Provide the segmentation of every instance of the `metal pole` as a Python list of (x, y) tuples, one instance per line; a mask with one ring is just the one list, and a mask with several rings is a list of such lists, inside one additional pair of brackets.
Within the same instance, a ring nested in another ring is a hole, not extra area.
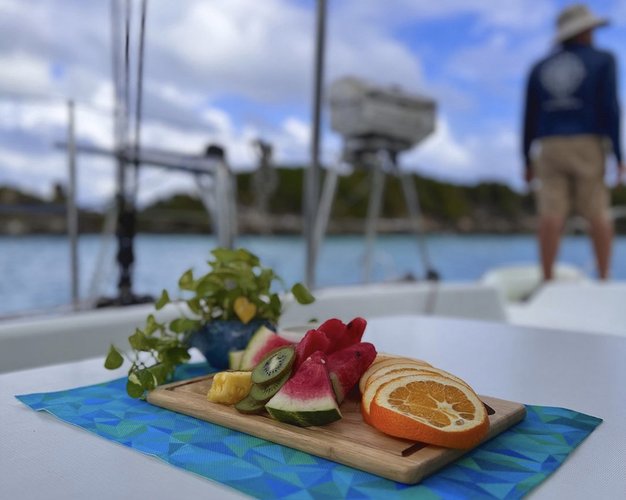
[(310, 288), (314, 288), (315, 282), (316, 247), (318, 246), (314, 240), (315, 220), (317, 211), (319, 186), (321, 109), (324, 64), (326, 17), (326, 0), (317, 0), (316, 33), (315, 64), (315, 71), (313, 105), (313, 125), (311, 133), (311, 162), (305, 177), (305, 226), (307, 247), (306, 260), (306, 271), (305, 282)]
[(432, 266), (430, 259), (422, 225), (422, 218), (418, 195), (416, 188), (411, 177), (408, 173), (403, 173), (397, 170), (399, 175), (413, 230), (417, 238), (418, 248), (422, 262), (422, 265), (426, 274), (426, 279), (431, 280), (438, 280), (438, 274)]
[(364, 282), (367, 283), (371, 282), (373, 268), (374, 248), (377, 230), (377, 225), (381, 211), (386, 175), (384, 168), (387, 161), (386, 152), (379, 152), (377, 156), (376, 162), (371, 172), (371, 186), (366, 219), (366, 226), (365, 230), (366, 236), (366, 249), (364, 263)]
[(120, 95), (120, 76), (119, 43), (119, 11), (118, 0), (111, 0), (111, 43), (112, 65), (113, 99), (114, 97), (113, 126), (114, 149), (118, 149), (121, 144), (120, 114), (121, 112), (120, 104), (121, 100)]
[(317, 213), (315, 220), (314, 233), (314, 255), (318, 255), (319, 246), (326, 233), (334, 198), (336, 193), (339, 175), (338, 171), (338, 167), (331, 169), (327, 169), (321, 196)]
[(67, 132), (68, 136), (68, 186), (66, 199), (67, 227), (68, 235), (70, 243), (70, 266), (71, 288), (71, 299), (74, 309), (77, 309), (79, 304), (79, 266), (78, 243), (78, 213), (76, 203), (76, 153), (75, 130), (75, 108), (73, 100), (67, 101), (68, 115), (68, 128)]
[(139, 178), (139, 156), (141, 145), (141, 129), (142, 115), (143, 93), (144, 54), (145, 42), (145, 32), (147, 9), (147, 0), (142, 0), (141, 8), (140, 29), (139, 49), (137, 75), (136, 100), (135, 119), (135, 139), (134, 143), (136, 158), (134, 166), (133, 194), (132, 192), (133, 202), (135, 202), (137, 197)]

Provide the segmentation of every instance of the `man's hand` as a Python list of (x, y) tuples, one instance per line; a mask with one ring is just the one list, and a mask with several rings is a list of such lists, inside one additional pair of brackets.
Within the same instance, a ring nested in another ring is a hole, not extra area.
[(530, 185), (534, 178), (534, 169), (532, 165), (533, 164), (527, 164), (526, 167), (524, 176), (526, 183)]

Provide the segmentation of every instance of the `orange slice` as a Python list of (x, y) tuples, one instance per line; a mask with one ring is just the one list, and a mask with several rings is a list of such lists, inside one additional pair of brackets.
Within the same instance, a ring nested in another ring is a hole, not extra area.
[[(465, 385), (471, 388), (467, 382), (452, 374), (436, 367), (415, 365), (415, 367), (419, 369), (420, 372), (425, 374), (440, 375), (446, 378), (448, 378)], [(388, 373), (392, 373), (397, 370), (406, 368), (412, 366), (409, 364), (399, 363), (396, 365), (390, 365), (381, 367), (373, 372), (365, 383), (366, 389), (368, 385), (379, 377)]]
[(368, 378), (375, 372), (381, 368), (402, 363), (403, 364), (407, 364), (425, 366), (432, 366), (424, 361), (416, 359), (397, 357), (391, 357), (378, 361), (378, 356), (373, 363), (368, 368), (361, 377), (359, 381), (359, 388), (362, 394), (364, 392)]
[(374, 398), (378, 389), (384, 384), (397, 378), (399, 378), (405, 375), (421, 373), (420, 368), (416, 365), (403, 368), (399, 368), (389, 373), (370, 381), (362, 394), (361, 401), (361, 412), (365, 422), (370, 424), (369, 415), (371, 402)]
[(370, 405), (369, 422), (380, 431), (393, 436), (451, 448), (467, 449), (479, 444), (488, 432), (489, 422), (485, 408), (478, 396), (468, 386), (438, 375), (417, 374), (401, 376), (385, 383), (379, 387)]

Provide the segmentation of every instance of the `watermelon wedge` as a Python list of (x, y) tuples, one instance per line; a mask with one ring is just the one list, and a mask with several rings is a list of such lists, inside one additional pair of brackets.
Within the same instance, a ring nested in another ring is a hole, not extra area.
[(238, 370), (252, 370), (263, 358), (266, 354), (273, 350), (286, 345), (292, 345), (292, 342), (280, 336), (265, 326), (261, 326), (252, 336), (241, 358)]
[(330, 341), (332, 350), (337, 350), (334, 347), (346, 333), (347, 325), (340, 320), (336, 318), (332, 318), (327, 320), (318, 327), (318, 329), (325, 333)]
[(305, 360), (297, 371), (266, 404), (266, 409), (273, 418), (279, 421), (304, 427), (328, 424), (342, 418), (331, 385), (326, 367), (326, 357), (321, 351), (317, 351)]
[(365, 319), (358, 317), (355, 318), (346, 325), (341, 320), (334, 318), (328, 320), (321, 324), (318, 329), (325, 332), (331, 343), (331, 347), (325, 352), (328, 354), (335, 352), (360, 342), (364, 333), (367, 323)]
[(335, 352), (356, 344), (360, 343), (366, 328), (367, 322), (364, 318), (356, 317), (346, 325), (346, 329), (344, 334), (335, 344), (331, 352)]
[(327, 352), (331, 345), (331, 342), (327, 336), (327, 334), (320, 330), (313, 329), (308, 331), (302, 339), (296, 346), (296, 358), (294, 366), (294, 373), (305, 360), (315, 352), (320, 351), (324, 353)]
[(365, 342), (361, 342), (336, 352), (328, 356), (327, 365), (328, 372), (337, 401), (340, 405), (346, 396), (359, 381), (363, 374), (373, 362), (376, 357), (377, 353), (373, 344)]

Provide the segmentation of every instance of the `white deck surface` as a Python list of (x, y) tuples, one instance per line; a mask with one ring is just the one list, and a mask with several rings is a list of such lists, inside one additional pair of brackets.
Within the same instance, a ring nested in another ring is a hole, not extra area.
[(517, 325), (534, 326), (579, 331), (589, 333), (609, 334), (626, 336), (626, 282), (586, 282), (577, 284), (569, 283), (557, 283), (544, 285), (528, 303), (517, 305), (508, 306), (507, 310), (510, 322)]
[[(422, 358), (467, 380), (480, 393), (526, 403), (566, 407), (600, 417), (605, 420), (551, 477), (535, 490), (533, 497), (551, 499), (606, 499), (623, 498), (626, 485), (626, 339), (614, 336), (581, 334), (519, 327), (504, 324), (412, 316), (391, 317), (370, 320), (365, 339), (374, 343), (379, 350)], [(0, 499), (80, 499), (141, 498), (164, 499), (200, 498), (223, 499), (240, 497), (239, 493), (176, 468), (62, 422), (47, 414), (33, 412), (13, 398), (15, 394), (57, 390), (109, 380), (115, 375), (103, 369), (101, 358), (0, 375)]]

